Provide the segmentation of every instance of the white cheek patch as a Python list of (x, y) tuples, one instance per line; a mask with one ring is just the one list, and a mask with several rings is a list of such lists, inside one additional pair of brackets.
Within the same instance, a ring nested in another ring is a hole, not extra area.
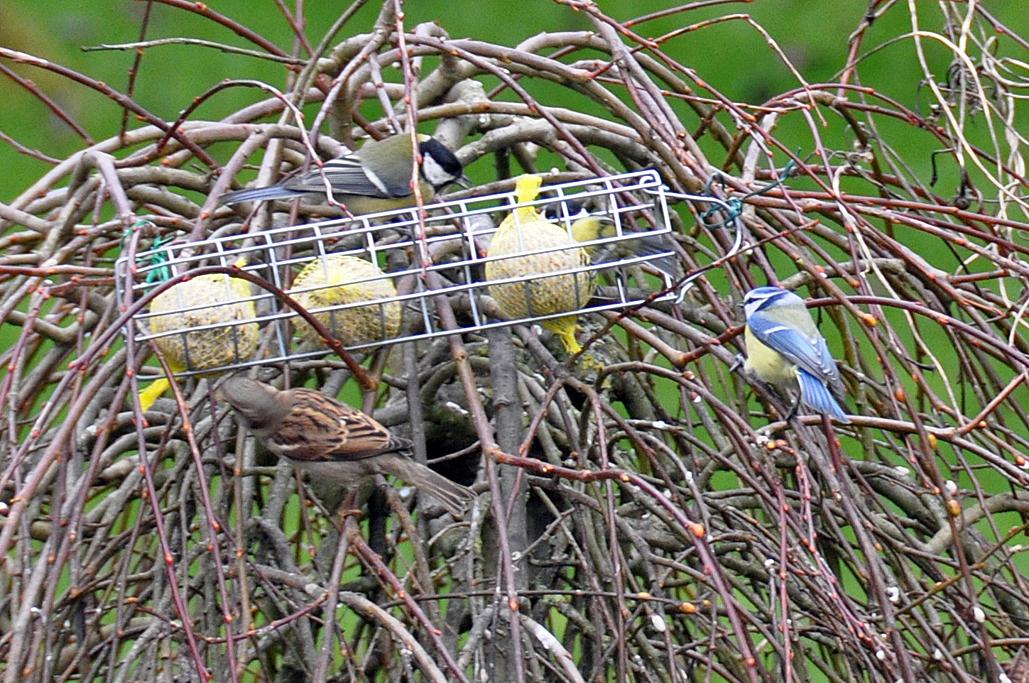
[(744, 309), (745, 316), (749, 318), (758, 312), (762, 310), (768, 299), (761, 299), (745, 304)]
[(423, 176), (433, 187), (438, 188), (443, 186), (453, 181), (455, 176), (448, 172), (433, 158), (431, 154), (424, 154), (421, 171)]

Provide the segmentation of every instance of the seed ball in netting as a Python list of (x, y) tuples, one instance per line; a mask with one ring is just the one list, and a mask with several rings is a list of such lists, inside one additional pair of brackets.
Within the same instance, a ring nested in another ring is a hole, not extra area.
[[(575, 247), (575, 243), (562, 228), (540, 218), (532, 218), (520, 225), (509, 217), (493, 237), (488, 252), (489, 258), (508, 257), (489, 261), (485, 264), (485, 274), (487, 282), (515, 277), (521, 281), (489, 284), (489, 291), (506, 317), (514, 319), (574, 311), (586, 306), (593, 294), (595, 283), (589, 272), (575, 272), (552, 276), (548, 273), (581, 270), (590, 264), (584, 249)], [(545, 249), (555, 250), (533, 254), (525, 252)]]
[[(244, 300), (250, 296), (250, 286), (247, 281), (219, 273), (198, 276), (179, 283), (156, 297), (151, 304), (150, 311), (154, 315), (148, 323), (152, 334), (175, 331), (182, 333), (157, 338), (153, 341), (175, 369), (190, 370), (204, 370), (244, 362), (252, 356), (258, 345), (259, 329), (256, 319), (255, 302)], [(192, 330), (209, 325), (220, 325), (209, 329)]]
[[(356, 256), (331, 254), (311, 260), (294, 279), (291, 295), (336, 337), (346, 347), (378, 342), (396, 337), (400, 329), (402, 310), (394, 284), (375, 264)], [(317, 344), (321, 338), (312, 326), (298, 318), (296, 322), (301, 337), (306, 341)], [(363, 306), (344, 307), (352, 304), (383, 299), (393, 299)]]

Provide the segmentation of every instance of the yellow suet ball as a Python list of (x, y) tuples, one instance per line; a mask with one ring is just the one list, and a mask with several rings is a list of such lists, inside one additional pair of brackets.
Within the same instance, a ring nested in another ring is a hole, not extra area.
[[(512, 319), (576, 311), (586, 306), (594, 292), (595, 282), (590, 273), (585, 272), (548, 276), (549, 273), (579, 269), (589, 265), (589, 256), (564, 229), (548, 221), (534, 207), (519, 207), (507, 216), (493, 236), (488, 249), (485, 275), (487, 282), (517, 277), (520, 281), (489, 285), (489, 292), (505, 316)], [(543, 320), (543, 325), (558, 334), (569, 353), (576, 353), (582, 349), (575, 337), (576, 315)], [(519, 178), (516, 184), (516, 198), (519, 203), (533, 201), (537, 196), (542, 182), (540, 176), (526, 175)], [(539, 253), (525, 253), (553, 249)]]
[[(387, 298), (395, 298), (397, 294), (394, 283), (374, 264), (357, 256), (330, 254), (323, 258), (316, 258), (306, 265), (294, 281), (291, 295), (305, 308), (313, 312), (319, 309)], [(381, 341), (397, 336), (401, 325), (402, 307), (399, 301), (394, 301), (314, 313), (315, 318), (346, 346), (351, 346)], [(302, 321), (298, 321), (301, 338), (317, 344), (320, 338), (312, 327)]]
[[(256, 350), (259, 333), (257, 322), (244, 322), (256, 318), (255, 302), (246, 300), (250, 295), (250, 286), (247, 281), (219, 273), (198, 276), (179, 283), (154, 298), (149, 310), (154, 315), (148, 323), (152, 334), (179, 330), (183, 332), (153, 339), (155, 343), (175, 371), (190, 370), (203, 370), (248, 360)], [(186, 331), (192, 328), (231, 322), (236, 324), (200, 330)]]

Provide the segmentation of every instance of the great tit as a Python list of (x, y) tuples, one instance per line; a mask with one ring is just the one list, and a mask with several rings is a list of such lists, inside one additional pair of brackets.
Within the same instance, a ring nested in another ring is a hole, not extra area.
[[(743, 368), (763, 381), (780, 386), (792, 386), (799, 384), (801, 402), (813, 410), (846, 423), (851, 422), (835, 397), (842, 397), (843, 391), (837, 366), (802, 299), (793, 293), (778, 287), (766, 286), (751, 290), (745, 295), (744, 306), (746, 319), (745, 340), (747, 355)], [(791, 416), (796, 413), (798, 407), (795, 403)]]
[[(321, 169), (315, 169), (268, 187), (246, 189), (226, 194), (222, 199), (224, 204), (303, 197), (325, 201), (327, 180), (333, 191), (333, 197), (353, 214), (365, 214), (412, 206), (417, 202), (410, 183), (413, 160), (411, 140), (408, 134), (398, 134), (379, 140), (369, 140), (359, 150), (326, 162)], [(461, 164), (457, 157), (441, 143), (430, 136), (419, 134), (418, 139), (421, 158), (420, 175), (420, 191), (423, 201), (429, 201), (444, 187), (463, 178)]]
[(653, 256), (646, 262), (675, 280), (683, 274), (678, 259), (674, 254), (674, 248), (667, 234), (637, 234), (623, 226), (622, 235), (618, 234), (616, 223), (610, 216), (592, 213), (575, 199), (568, 199), (545, 206), (544, 216), (560, 225), (571, 223), (571, 232), (576, 241), (583, 242), (620, 237), (619, 239), (586, 246), (592, 264), (601, 264), (637, 256)]

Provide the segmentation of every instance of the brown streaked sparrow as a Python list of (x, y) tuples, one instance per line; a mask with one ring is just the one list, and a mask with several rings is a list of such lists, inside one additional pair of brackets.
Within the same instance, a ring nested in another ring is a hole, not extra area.
[(347, 487), (355, 486), (359, 479), (377, 474), (392, 475), (437, 498), (454, 517), (461, 517), (467, 503), (476, 496), (471, 490), (444, 477), (410, 458), (410, 442), (392, 435), (388, 429), (367, 414), (313, 390), (301, 388), (281, 391), (269, 385), (241, 376), (233, 376), (223, 383), (216, 393), (228, 402), (255, 436), (275, 455), (286, 459), (315, 478), (335, 482)]

